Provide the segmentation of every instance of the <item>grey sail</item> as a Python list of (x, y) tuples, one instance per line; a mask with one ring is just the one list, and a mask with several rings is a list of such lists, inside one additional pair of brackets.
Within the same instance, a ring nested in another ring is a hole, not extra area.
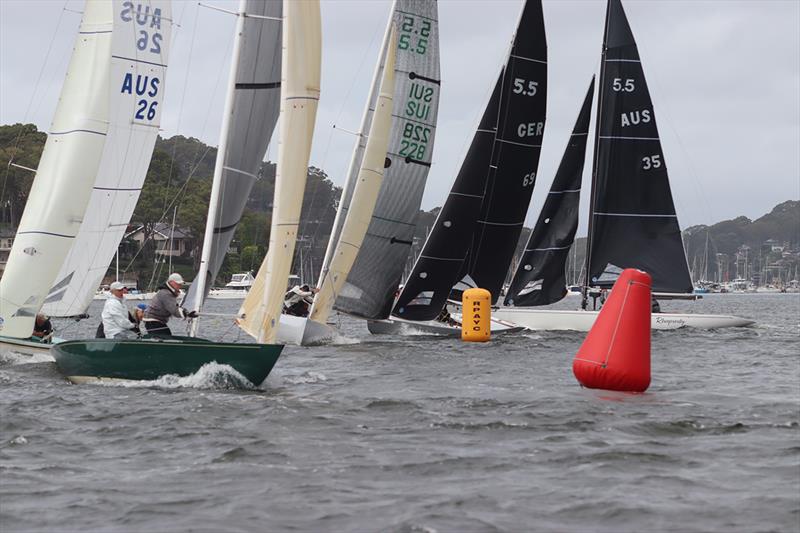
[[(247, 16), (244, 21), (237, 73), (234, 89), (234, 100), (221, 181), (220, 205), (215, 222), (207, 275), (202, 301), (208, 292), (218, 273), (240, 220), (253, 185), (258, 178), (259, 171), (278, 118), (280, 106), (281, 54), (281, 21)], [(282, 17), (282, 2), (278, 0), (247, 0), (245, 10), (246, 14), (278, 18)], [(200, 287), (192, 284), (182, 305), (188, 309), (194, 309)]]
[(385, 171), (378, 199), (362, 246), (345, 284), (335, 303), (335, 308), (346, 313), (372, 319), (387, 318), (411, 248), (416, 220), (431, 163), (438, 110), (440, 75), (437, 4), (430, 0), (397, 0), (391, 20), (398, 31), (398, 48), (396, 52), (395, 86), (392, 129), (387, 156), (390, 165)]

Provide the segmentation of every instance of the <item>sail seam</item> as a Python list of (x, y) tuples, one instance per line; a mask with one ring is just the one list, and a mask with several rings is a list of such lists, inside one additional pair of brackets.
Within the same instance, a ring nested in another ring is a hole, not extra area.
[(111, 55), (112, 58), (118, 59), (140, 63), (152, 65), (166, 68), (167, 64), (153, 62), (132, 58), (121, 56)]
[(97, 190), (118, 191), (141, 191), (142, 188), (124, 188), (102, 187), (93, 187), (93, 190)]
[(554, 191), (550, 191), (549, 194), (560, 194), (573, 193), (577, 193), (581, 191), (580, 187), (579, 189), (568, 190)]
[(255, 174), (244, 171), (233, 167), (227, 166), (223, 166), (223, 169), (226, 170), (244, 175), (255, 179), (259, 179), (259, 177)]
[(522, 222), (516, 223), (507, 223), (493, 222), (482, 220), (478, 220), (477, 222), (482, 224), (498, 226), (519, 226), (524, 224), (524, 219)]
[(677, 214), (650, 214), (628, 213), (615, 213), (599, 212), (595, 212), (594, 215), (596, 216), (600, 215), (605, 216), (610, 216), (633, 217), (660, 217), (677, 218)]
[(71, 130), (60, 132), (50, 132), (49, 135), (63, 135), (80, 132), (87, 133), (95, 134), (103, 136), (107, 136), (107, 133), (90, 130), (82, 129), (74, 129), (76, 130)]
[(640, 60), (628, 59), (607, 59), (604, 61), (609, 62), (624, 62), (637, 63), (641, 63), (641, 61)]
[(499, 142), (517, 145), (520, 146), (532, 148), (539, 148), (542, 146), (539, 144), (529, 144), (517, 142), (515, 141), (507, 140), (500, 138), (496, 138), (496, 141)]
[(397, 9), (395, 10), (397, 13), (401, 13), (418, 17), (426, 19), (434, 22), (438, 22), (438, 20), (421, 14), (417, 13), (408, 12)]
[(525, 251), (543, 251), (560, 250), (567, 249), (571, 248), (571, 244), (566, 246), (557, 247), (541, 248), (526, 248)]
[(463, 258), (447, 258), (430, 256), (424, 255), (419, 256), (426, 259), (445, 261), (462, 261), (465, 259)]
[(37, 231), (19, 231), (16, 235), (33, 234), (38, 234), (47, 235), (65, 238), (71, 238), (69, 239), (75, 238), (75, 235), (68, 235), (42, 231)]
[(658, 137), (637, 137), (615, 136), (599, 136), (599, 139), (611, 139), (634, 140), (642, 140), (657, 141), (661, 139)]
[(512, 54), (509, 56), (512, 58), (524, 60), (547, 65), (547, 61), (540, 60), (526, 57)]
[(468, 197), (477, 198), (483, 198), (483, 196), (481, 195), (470, 194), (451, 191), (449, 194), (451, 195), (455, 195)]

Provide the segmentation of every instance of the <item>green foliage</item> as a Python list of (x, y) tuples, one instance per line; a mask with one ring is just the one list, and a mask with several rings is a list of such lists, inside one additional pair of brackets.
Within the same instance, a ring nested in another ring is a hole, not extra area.
[(4, 167), (0, 173), (0, 221), (15, 227), (19, 224), (35, 174), (30, 171), (11, 166), (10, 162), (30, 168), (36, 169), (47, 137), (44, 132), (39, 132), (34, 124), (17, 124), (0, 127), (0, 161)]

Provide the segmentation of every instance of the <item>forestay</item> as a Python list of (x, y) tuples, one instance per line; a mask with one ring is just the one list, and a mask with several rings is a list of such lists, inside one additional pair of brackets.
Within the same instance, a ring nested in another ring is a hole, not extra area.
[(599, 99), (588, 253), (588, 285), (611, 287), (621, 271), (626, 268), (638, 268), (652, 275), (652, 291), (657, 292), (692, 292), (692, 286), (652, 104), (636, 44), (620, 1), (610, 0), (608, 5), (599, 88)]
[(529, 238), (505, 299), (505, 305), (527, 306), (546, 305), (561, 300), (567, 293), (565, 276), (566, 264), (578, 225), (582, 176), (584, 166), (594, 86), (593, 78), (584, 100), (564, 154), (536, 224)]
[(462, 289), (477, 285), (490, 291), (494, 301), (499, 295), (525, 219), (536, 175), (545, 119), (547, 70), (544, 25), (541, 0), (529, 0), (524, 6), (508, 59), (501, 73), (456, 180), (393, 311), (399, 317), (414, 320), (429, 320), (438, 316), (452, 290), (458, 298)]
[(113, 12), (111, 3), (101, 0), (86, 0), (78, 36), (51, 127), (0, 285), (0, 335), (24, 339), (31, 335), (36, 314), (40, 309), (79, 231), (99, 168), (109, 124), (110, 87), (119, 92), (122, 79), (109, 84), (111, 63)]
[[(390, 21), (399, 30), (395, 68), (394, 119), (387, 157), (392, 163), (385, 171), (379, 195), (363, 244), (344, 286), (335, 303), (335, 308), (346, 313), (372, 319), (388, 317), (412, 244), (417, 217), (431, 164), (438, 111), (440, 83), (438, 11), (436, 2), (427, 0), (397, 0)], [(375, 99), (370, 98), (370, 119)]]
[(211, 228), (212, 236), (207, 253), (205, 285), (202, 295), (198, 298), (199, 284), (191, 284), (183, 304), (186, 309), (199, 309), (219, 271), (245, 207), (252, 188), (259, 175), (263, 159), (276, 125), (280, 108), (281, 48), (282, 5), (280, 1), (248, 0), (244, 4), (243, 18), (238, 57), (234, 78), (230, 80), (233, 97), (224, 155), (218, 153), (217, 157), (223, 157), (219, 187), (219, 204)]
[(320, 91), (321, 45), (320, 5), (318, 0), (299, 2), (284, 0), (283, 6), (284, 14), (282, 42), (282, 75), (281, 84), (280, 141), (271, 227), (268, 253), (239, 312), (239, 326), (262, 343), (274, 342), (293, 256), (307, 175), (309, 158)]
[(109, 123), (98, 171), (85, 216), (68, 254), (45, 301), (44, 311), (51, 316), (70, 316), (82, 314), (86, 311), (114, 256), (135, 208), (148, 169), (159, 130), (172, 22), (170, 0), (153, 0), (135, 3), (114, 0), (111, 51)]

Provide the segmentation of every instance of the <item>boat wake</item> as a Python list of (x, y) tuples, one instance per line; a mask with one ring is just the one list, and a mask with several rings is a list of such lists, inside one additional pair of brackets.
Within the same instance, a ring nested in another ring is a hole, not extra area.
[(316, 372), (311, 371), (307, 371), (299, 375), (293, 376), (283, 376), (285, 381), (291, 384), (302, 384), (315, 383), (326, 382), (327, 378), (324, 374)]
[(202, 389), (247, 390), (255, 390), (257, 387), (241, 374), (228, 365), (212, 362), (204, 365), (196, 372), (187, 376), (180, 376), (173, 374), (163, 376), (155, 380), (128, 380), (98, 379), (95, 383), (106, 386), (113, 386), (131, 388), (152, 388), (175, 389), (183, 388)]
[(38, 354), (27, 354), (10, 351), (0, 353), (0, 364), (7, 365), (40, 364), (38, 363), (51, 363), (55, 361), (52, 356), (44, 353)]

